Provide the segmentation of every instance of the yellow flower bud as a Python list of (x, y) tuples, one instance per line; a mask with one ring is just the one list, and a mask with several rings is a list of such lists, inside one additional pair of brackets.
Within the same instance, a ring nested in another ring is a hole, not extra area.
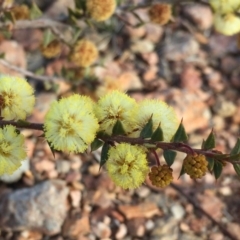
[(23, 4), (23, 5), (16, 6), (12, 7), (11, 12), (15, 20), (22, 20), (29, 19), (30, 17), (30, 12), (28, 6)]
[(206, 173), (208, 169), (208, 161), (207, 161), (205, 156), (201, 154), (197, 155), (199, 154), (191, 155), (190, 154), (186, 156), (183, 162), (184, 171), (192, 178), (194, 179), (203, 177)]
[(161, 166), (154, 166), (151, 168), (151, 172), (149, 174), (149, 178), (154, 186), (158, 187), (162, 187), (162, 188), (167, 186), (171, 183), (173, 179), (172, 172), (173, 170), (167, 165), (165, 164)]
[(85, 39), (77, 42), (75, 46), (74, 46), (70, 55), (70, 60), (78, 66), (81, 67), (87, 67), (91, 65), (95, 62), (98, 57), (98, 52), (97, 48), (94, 43), (90, 42), (92, 41), (86, 40)]
[(46, 46), (41, 46), (41, 48), (40, 49), (44, 57), (49, 58), (53, 58), (60, 54), (61, 50), (61, 43), (56, 39), (52, 41)]
[(96, 21), (104, 21), (111, 17), (115, 10), (116, 6), (116, 0), (87, 0), (86, 4), (86, 8), (91, 17), (92, 18)]
[(149, 15), (151, 22), (162, 25), (165, 25), (170, 19), (172, 15), (172, 12), (171, 5), (167, 4), (159, 3), (152, 5), (149, 10)]

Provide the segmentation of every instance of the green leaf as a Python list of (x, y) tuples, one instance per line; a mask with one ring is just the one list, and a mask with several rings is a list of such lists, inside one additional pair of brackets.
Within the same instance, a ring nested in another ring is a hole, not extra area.
[(36, 76), (37, 75), (44, 75), (45, 69), (46, 68), (42, 67), (38, 69), (35, 71)]
[(1, 30), (1, 34), (5, 37), (3, 38), (10, 39), (12, 36), (12, 31), (6, 30)]
[(160, 126), (158, 126), (158, 127), (154, 132), (151, 137), (151, 140), (156, 141), (163, 141), (163, 132)]
[(182, 164), (182, 166), (178, 179), (184, 174), (185, 174), (184, 166)]
[(238, 164), (233, 164), (234, 169), (238, 176), (240, 177), (240, 165)]
[(215, 146), (215, 138), (213, 132), (213, 130), (212, 130), (207, 139), (206, 139), (204, 144), (203, 149), (207, 150), (209, 149), (213, 149)]
[(74, 44), (78, 39), (82, 32), (82, 29), (78, 27), (76, 27), (74, 33), (73, 38), (72, 36), (71, 44)]
[(30, 124), (28, 121), (24, 120), (20, 120), (22, 119), (18, 120), (17, 119), (18, 126), (23, 128), (27, 128)]
[(216, 179), (217, 180), (220, 176), (222, 172), (223, 166), (221, 165), (223, 164), (217, 161), (215, 161), (213, 169), (214, 175)]
[(234, 161), (239, 161), (240, 159), (240, 153), (233, 155), (223, 158), (225, 159), (222, 160), (231, 161), (229, 162)]
[(105, 143), (97, 138), (95, 138), (93, 142), (91, 144), (91, 151), (94, 151), (101, 147), (101, 146)]
[(55, 39), (55, 36), (49, 28), (44, 31), (43, 40), (43, 46), (45, 47), (51, 42)]
[(173, 138), (173, 142), (186, 142), (188, 140), (188, 136), (187, 135), (184, 127), (182, 123), (182, 120)]
[(232, 150), (231, 150), (230, 154), (233, 155), (240, 153), (240, 138), (238, 138), (236, 143)]
[(152, 129), (153, 126), (152, 115), (149, 120), (145, 126), (143, 128), (140, 134), (140, 137), (145, 138), (149, 138), (151, 137), (153, 132)]
[[(132, 11), (131, 13), (134, 15), (141, 25), (145, 23), (144, 22), (142, 19), (136, 12)], [(136, 25), (135, 27), (137, 27)]]
[(112, 135), (116, 135), (114, 136), (119, 135), (125, 135), (126, 133), (125, 132), (122, 124), (121, 121), (117, 120), (117, 121), (113, 127), (112, 134)]
[(52, 153), (55, 160), (55, 149), (52, 147), (50, 142), (48, 140), (47, 142)]
[(84, 9), (82, 10), (86, 11), (86, 0), (75, 0), (75, 4), (77, 9)]
[(42, 12), (39, 8), (36, 3), (33, 2), (30, 10), (30, 19), (32, 19), (32, 20), (40, 17), (41, 15), (42, 17)]
[(201, 149), (204, 149), (205, 142), (204, 138), (201, 145)]
[(101, 156), (100, 165), (100, 170), (101, 168), (106, 162), (108, 158), (108, 152), (110, 148), (110, 145), (108, 143), (104, 143), (103, 147), (102, 148)]
[(173, 163), (177, 154), (175, 151), (169, 150), (164, 150), (163, 153), (163, 155), (168, 166), (170, 167)]
[(8, 20), (13, 23), (15, 23), (15, 19), (13, 14), (9, 11), (2, 12), (4, 13), (4, 20)]
[(213, 158), (206, 157), (208, 158), (206, 158), (208, 162), (208, 168), (211, 173), (212, 171), (214, 166), (214, 162), (215, 162)]

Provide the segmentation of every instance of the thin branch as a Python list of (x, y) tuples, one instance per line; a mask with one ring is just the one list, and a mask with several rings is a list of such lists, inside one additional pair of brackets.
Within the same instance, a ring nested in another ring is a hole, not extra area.
[(154, 149), (152, 152), (154, 155), (158, 166), (160, 166), (161, 165), (160, 160), (158, 156), (156, 151)]
[(58, 81), (61, 79), (59, 78), (48, 76), (37, 75), (32, 72), (18, 67), (13, 65), (5, 60), (4, 59), (0, 59), (0, 64), (1, 64), (9, 69), (13, 70), (28, 77), (29, 77), (42, 81), (46, 81), (53, 82)]
[[(180, 142), (164, 142), (154, 141), (150, 139), (134, 138), (133, 138), (126, 136), (97, 136), (97, 138), (105, 142), (113, 143), (115, 142), (122, 143), (120, 142), (129, 143), (133, 145), (140, 145), (144, 146), (149, 147), (154, 151), (155, 149), (159, 148), (163, 150), (172, 150), (186, 153), (187, 154), (192, 154), (196, 153), (205, 155), (206, 157), (210, 157), (215, 159), (219, 161), (229, 161), (231, 164), (233, 160), (238, 162), (238, 159), (230, 159), (234, 157), (229, 154), (222, 154), (210, 149), (209, 150), (192, 148), (188, 145), (184, 143)], [(18, 121), (19, 122), (11, 121), (6, 121), (0, 120), (0, 126), (11, 124), (17, 127), (22, 128), (27, 128), (39, 130), (43, 130), (43, 124), (38, 124), (26, 122)], [(238, 158), (238, 155), (234, 156)]]
[(44, 127), (43, 129), (43, 124), (39, 123), (31, 123), (23, 121), (10, 121), (0, 120), (0, 126), (12, 125), (18, 128), (23, 128), (37, 130), (43, 131)]
[(194, 208), (198, 210), (210, 220), (212, 221), (212, 223), (218, 226), (222, 233), (230, 239), (233, 240), (237, 240), (239, 239), (235, 236), (225, 228), (222, 224), (217, 221), (207, 212), (199, 205), (195, 202), (193, 198), (186, 193), (185, 194), (184, 190), (175, 184), (171, 183), (170, 187), (171, 186), (173, 188), (187, 199), (194, 207)]
[(13, 23), (6, 22), (4, 23), (0, 23), (0, 29), (9, 28), (10, 26), (10, 29), (15, 30), (39, 28), (50, 28), (54, 34), (58, 37), (58, 39), (70, 47), (71, 47), (70, 39), (66, 39), (66, 38), (62, 33), (64, 32), (63, 29), (67, 30), (67, 29), (71, 31), (73, 34), (73, 30), (71, 26), (49, 19), (41, 18), (42, 19), (30, 20), (22, 20), (16, 21), (13, 25)]
[(12, 25), (12, 29), (16, 30), (20, 29), (35, 28), (50, 28), (54, 27), (61, 28), (70, 28), (70, 26), (64, 24), (50, 19), (42, 18), (43, 19), (27, 20), (20, 20), (16, 21), (14, 24), (8, 22), (2, 23), (0, 23), (0, 28), (6, 28), (10, 26), (8, 25)]
[(120, 10), (127, 11), (133, 11), (137, 9), (146, 8), (150, 6), (155, 3), (159, 3), (174, 4), (178, 4), (195, 3), (207, 3), (207, 1), (201, 0), (154, 0), (150, 0), (146, 3), (133, 5), (133, 4), (124, 5), (119, 7)]

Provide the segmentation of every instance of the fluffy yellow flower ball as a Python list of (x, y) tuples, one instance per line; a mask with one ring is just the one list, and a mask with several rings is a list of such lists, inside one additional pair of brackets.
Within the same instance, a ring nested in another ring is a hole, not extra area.
[(139, 187), (144, 181), (149, 171), (147, 159), (145, 151), (145, 148), (138, 146), (134, 146), (127, 143), (122, 143), (114, 147), (110, 148), (109, 152), (109, 156), (106, 165), (107, 170), (109, 175), (116, 185), (121, 187), (125, 189), (131, 189)]
[(5, 120), (17, 120), (21, 119), (22, 120), (26, 119), (26, 117), (32, 113), (35, 102), (34, 91), (33, 89), (24, 78), (0, 74), (0, 115)]
[(15, 127), (11, 125), (8, 125), (0, 129), (0, 175), (6, 174), (10, 175), (18, 169), (21, 165), (21, 163), (26, 157), (27, 156), (24, 148), (24, 137), (22, 134), (18, 134)]
[(24, 5), (18, 5), (14, 6), (11, 10), (11, 14), (12, 14), (15, 20), (22, 20), (29, 19), (30, 17), (30, 12), (28, 6), (23, 4)]
[(126, 133), (130, 132), (132, 131), (135, 124), (135, 119), (137, 107), (137, 105), (134, 99), (121, 92), (117, 90), (115, 90), (100, 98), (100, 99), (97, 104), (95, 109), (95, 113), (99, 121), (100, 127), (100, 131), (104, 131), (106, 133), (110, 135), (112, 134), (112, 130), (115, 124), (118, 120), (121, 121), (121, 122)]
[(97, 120), (93, 113), (93, 103), (91, 99), (85, 96), (75, 94), (71, 96), (52, 103), (48, 112), (45, 117), (44, 127), (45, 137), (54, 149), (62, 151), (78, 153), (84, 152), (88, 147), (94, 139), (97, 131), (99, 127)]
[(87, 0), (86, 5), (87, 12), (90, 14), (91, 18), (92, 18), (97, 21), (104, 21), (110, 18), (113, 14), (116, 8), (116, 0)]
[(164, 141), (170, 141), (173, 136), (178, 128), (179, 122), (177, 118), (177, 116), (173, 108), (168, 105), (164, 102), (159, 100), (155, 100), (151, 99), (152, 100), (144, 100), (138, 104), (140, 105), (139, 106), (137, 112), (137, 116), (135, 117), (136, 121), (136, 126), (134, 127), (135, 131), (132, 132), (129, 136), (135, 137), (139, 137), (141, 131), (147, 123), (151, 117), (152, 115), (153, 127), (153, 132), (156, 130), (160, 123), (161, 128), (163, 132)]
[(172, 15), (172, 12), (171, 5), (167, 4), (159, 3), (151, 6), (149, 10), (149, 17), (151, 21), (152, 22), (157, 24), (164, 25), (169, 21)]
[(218, 32), (223, 34), (229, 36), (233, 35), (239, 32), (240, 32), (240, 17), (237, 16), (233, 13), (224, 14), (224, 15), (215, 13), (217, 14), (214, 15), (214, 26), (215, 28)]
[(47, 46), (41, 46), (40, 50), (44, 57), (49, 58), (53, 58), (59, 55), (61, 51), (61, 42), (55, 39), (56, 40), (51, 41)]
[(232, 13), (238, 10), (239, 10), (240, 6), (240, 1), (238, 0), (209, 0), (209, 4), (211, 5), (213, 9), (217, 14), (221, 14)]
[(75, 46), (74, 46), (70, 55), (70, 60), (78, 66), (81, 67), (88, 67), (94, 63), (98, 57), (98, 50), (94, 43), (88, 40), (83, 39), (83, 40), (78, 41)]

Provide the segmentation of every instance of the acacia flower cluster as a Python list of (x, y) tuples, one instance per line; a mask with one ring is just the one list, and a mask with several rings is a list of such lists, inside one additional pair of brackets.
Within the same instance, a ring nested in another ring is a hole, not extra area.
[[(114, 129), (120, 121), (122, 129), (122, 134), (130, 137), (139, 138), (142, 132), (150, 119), (152, 122), (150, 131), (154, 132), (161, 126), (163, 134), (163, 140), (167, 142), (171, 140), (177, 129), (179, 123), (178, 122), (176, 114), (173, 109), (164, 102), (159, 100), (144, 100), (138, 104), (134, 99), (119, 91), (115, 90), (101, 98), (96, 105), (95, 110), (96, 115), (99, 121), (100, 129), (103, 132), (109, 135), (115, 135)], [(106, 164), (109, 174), (115, 184), (125, 188), (135, 188), (140, 186), (145, 179), (148, 173), (148, 169), (147, 162), (145, 161), (148, 150), (139, 146), (135, 146), (128, 144), (120, 144), (115, 147), (111, 147), (109, 151), (109, 157)], [(173, 179), (169, 177), (166, 185)]]
[(196, 179), (194, 178), (199, 178), (203, 177), (206, 173), (208, 169), (208, 161), (207, 161), (205, 156), (201, 154), (200, 155), (196, 154), (194, 155), (187, 155), (184, 160), (183, 165), (185, 171), (190, 177)]
[[(139, 187), (148, 177), (154, 187), (165, 187), (170, 184), (173, 179), (171, 164), (173, 164), (176, 154), (173, 150), (186, 152), (188, 156), (184, 159), (181, 174), (186, 173), (192, 178), (201, 178), (207, 171), (214, 172), (216, 179), (220, 176), (222, 169), (227, 161), (231, 161), (236, 171), (240, 176), (240, 167), (233, 162), (240, 157), (240, 138), (230, 154), (222, 154), (215, 150), (210, 151), (216, 146), (212, 131), (203, 143), (201, 149), (194, 149), (183, 143), (187, 138), (182, 122), (179, 124), (174, 110), (164, 102), (159, 100), (143, 100), (138, 103), (132, 98), (116, 89), (102, 97), (95, 103), (89, 97), (76, 94), (66, 97), (52, 103), (45, 117), (44, 124), (39, 124), (37, 130), (44, 130), (44, 136), (52, 149), (72, 153), (82, 153), (90, 147), (92, 151), (102, 146), (100, 166), (106, 165), (107, 172), (116, 185), (126, 189), (133, 189)], [(0, 175), (11, 174), (21, 166), (21, 162), (26, 158), (23, 135), (18, 132), (15, 126), (26, 127), (32, 124), (24, 121), (16, 122), (11, 120), (23, 120), (31, 113), (35, 100), (32, 89), (25, 79), (1, 75), (0, 80), (0, 103), (2, 128), (0, 128)], [(156, 166), (148, 166), (147, 154), (152, 152), (156, 159)], [(163, 149), (163, 154), (166, 163), (162, 165), (155, 150), (159, 148)]]
[(94, 139), (99, 126), (98, 127), (98, 122), (93, 112), (93, 103), (90, 98), (76, 94), (69, 97), (53, 102), (48, 112), (45, 117), (44, 127), (45, 133), (45, 137), (50, 144), (54, 149), (68, 152), (72, 152), (76, 153), (83, 152), (87, 149), (89, 145)]
[(82, 39), (78, 41), (77, 42), (74, 46), (70, 55), (70, 60), (78, 66), (81, 67), (88, 67), (94, 63), (98, 57), (98, 50), (95, 44), (92, 42), (86, 39)]
[(8, 174), (10, 175), (20, 167), (23, 160), (26, 159), (26, 153), (24, 147), (24, 137), (22, 134), (18, 134), (15, 127), (10, 125), (8, 125), (0, 129), (0, 176), (4, 174)]
[(28, 116), (32, 113), (35, 102), (35, 98), (33, 94), (34, 92), (33, 88), (28, 83), (26, 80), (20, 77), (14, 77), (7, 75), (0, 74), (0, 111), (1, 109), (0, 116), (5, 120), (25, 120), (27, 116)]
[(240, 32), (240, 18), (238, 14), (235, 14), (240, 11), (240, 1), (238, 0), (210, 0), (209, 2), (214, 12), (214, 26), (217, 31), (225, 35), (233, 35), (239, 32)]
[(157, 24), (164, 25), (168, 23), (172, 16), (172, 6), (170, 4), (160, 3), (156, 3), (151, 6), (148, 13), (149, 13), (149, 17), (151, 21), (152, 22)]
[(137, 109), (137, 113), (135, 117), (135, 125), (133, 128), (134, 130), (129, 135), (133, 137), (137, 137), (141, 134), (140, 133), (151, 117), (152, 119), (153, 127), (153, 131), (155, 131), (160, 124), (163, 132), (163, 140), (166, 141), (170, 141), (172, 137), (176, 131), (179, 123), (175, 112), (173, 108), (168, 105), (164, 102), (159, 100), (155, 100), (151, 99), (152, 100), (144, 100), (140, 102)]
[(134, 99), (119, 91), (115, 90), (106, 95), (101, 98), (100, 99), (96, 105), (95, 110), (96, 115), (99, 120), (100, 128), (100, 130), (105, 132), (110, 135), (112, 135), (112, 131), (114, 126), (118, 120), (122, 123), (124, 130), (128, 133), (132, 132), (133, 131), (136, 124), (137, 108), (137, 104), (135, 100)]
[(104, 21), (110, 18), (113, 14), (116, 8), (116, 0), (87, 0), (86, 3), (86, 7), (87, 11), (91, 17), (93, 19), (96, 21)]
[[(0, 117), (5, 120), (25, 120), (27, 116), (31, 114), (32, 112), (35, 101), (35, 98), (33, 94), (33, 89), (26, 80), (20, 77), (14, 77), (7, 75), (0, 74)], [(26, 152), (24, 146), (24, 137), (22, 134), (18, 133), (16, 127), (11, 125), (7, 125), (0, 129), (0, 175), (7, 174), (11, 174), (15, 171), (21, 166), (21, 162), (26, 158)]]
[(15, 5), (13, 8), (12, 6), (11, 13), (13, 16), (15, 20), (22, 20), (29, 19), (30, 17), (30, 11), (27, 5), (21, 4), (23, 5)]
[(135, 146), (125, 143), (121, 143), (116, 146), (109, 149), (109, 156), (106, 165), (107, 170), (110, 176), (116, 185), (120, 186), (125, 189), (136, 188), (140, 186), (144, 181), (149, 170), (146, 153), (146, 148), (139, 146)]
[(40, 49), (43, 56), (47, 58), (53, 58), (59, 55), (61, 51), (61, 42), (59, 40), (55, 39), (45, 46), (43, 45), (40, 46)]

